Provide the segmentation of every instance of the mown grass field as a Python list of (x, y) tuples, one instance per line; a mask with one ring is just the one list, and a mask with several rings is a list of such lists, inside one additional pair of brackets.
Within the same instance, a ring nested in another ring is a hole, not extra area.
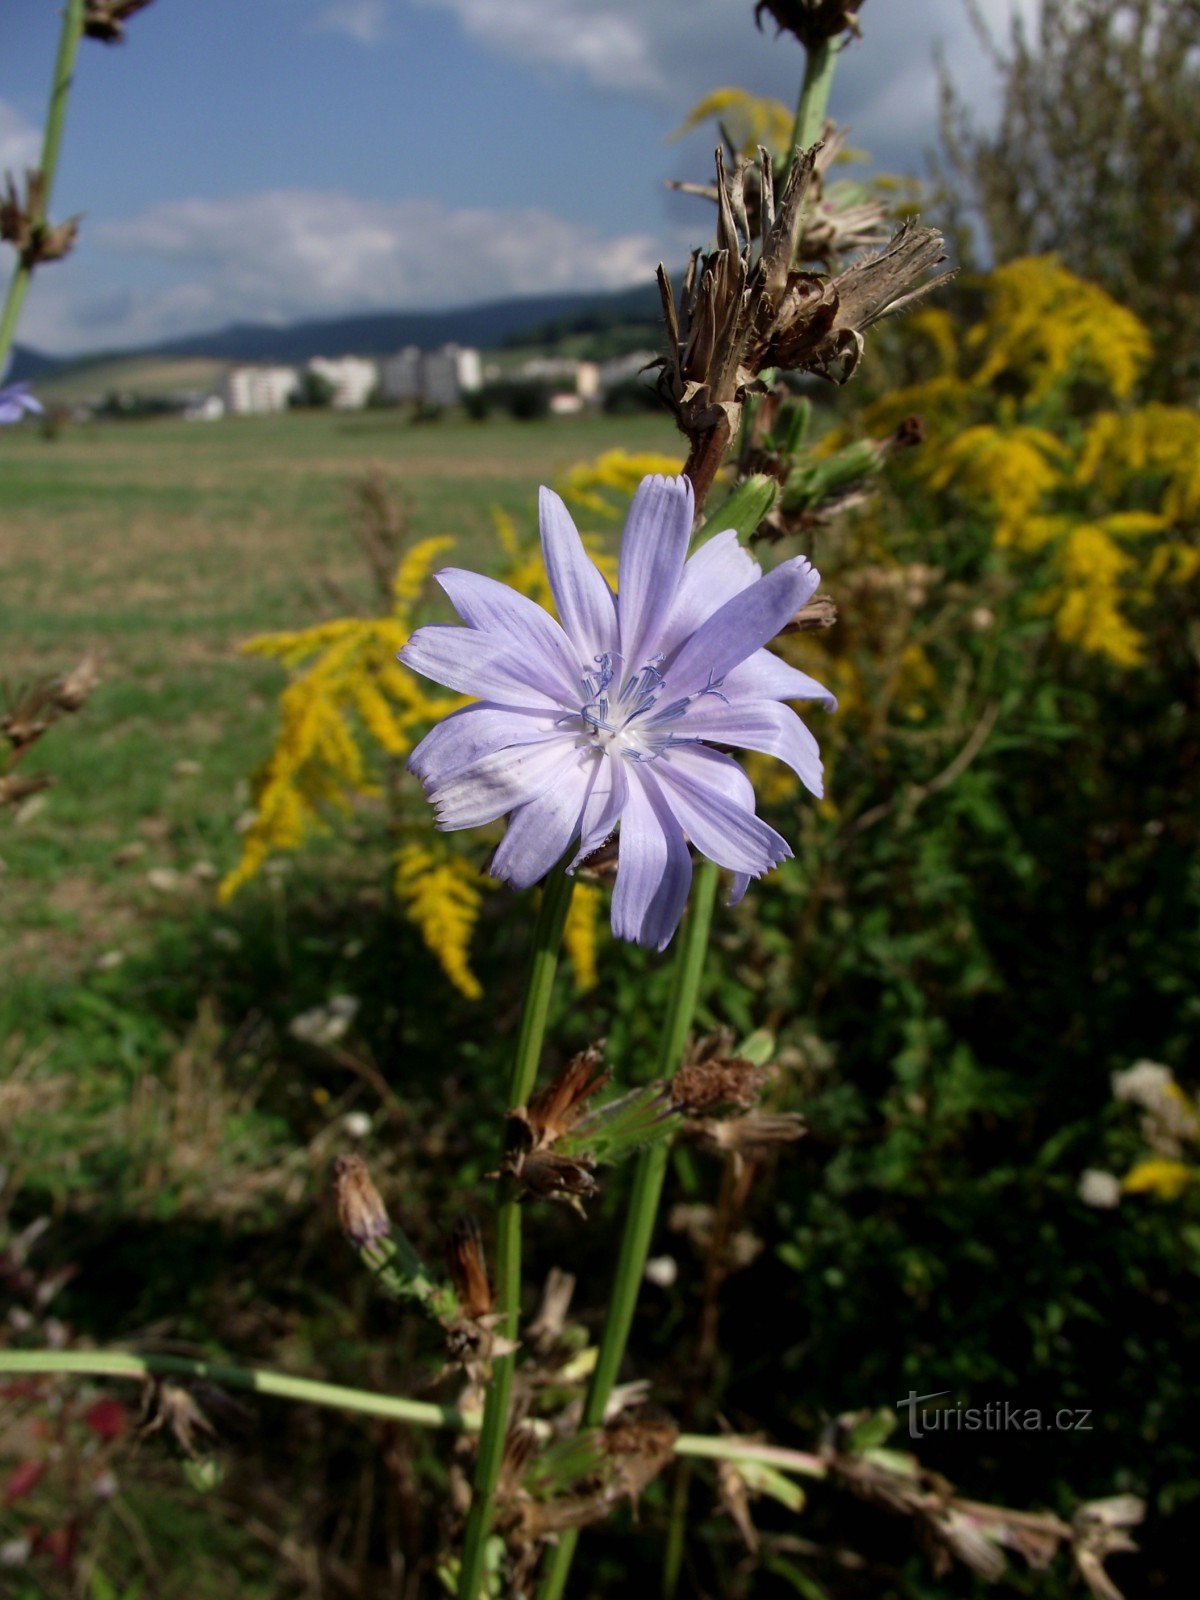
[(537, 483), (602, 450), (635, 441), (643, 448), (674, 448), (667, 425), (600, 419), (560, 423), (411, 426), (394, 414), (317, 414), (202, 424), (165, 423), (77, 428), (48, 443), (31, 428), (4, 437), (0, 465), (6, 524), (0, 546), (0, 621), (4, 679), (13, 684), (39, 673), (65, 669), (89, 647), (103, 654), (103, 684), (78, 722), (62, 725), (29, 756), (29, 768), (53, 773), (56, 786), (1, 841), (9, 973), (61, 975), (119, 948), (162, 903), (145, 881), (154, 868), (205, 875), (226, 869), (238, 850), (233, 824), (245, 801), (244, 778), (266, 749), (281, 676), (275, 667), (240, 656), (239, 643), (259, 631), (293, 627), (370, 601), (366, 573), (348, 528), (348, 483), (375, 462), (410, 501), (415, 534), (454, 533), (461, 559), (487, 561), (492, 505), (529, 522)]
[[(57, 723), (26, 759), (55, 783), (20, 812), (0, 814), (0, 1229), (34, 1229), (30, 1271), (65, 1275), (25, 1336), (46, 1343), (43, 1315), (59, 1319), (71, 1339), (216, 1353), (374, 1386), (419, 1387), (412, 1319), (376, 1340), (379, 1304), (337, 1236), (325, 1199), (331, 1157), (370, 1127), (362, 1145), (417, 1236), (435, 1244), (489, 1159), (525, 936), (498, 901), (487, 938), (499, 998), (484, 1008), (460, 1001), (387, 895), (389, 844), (370, 807), (219, 906), (217, 881), (237, 859), (251, 773), (270, 748), (283, 672), (238, 650), (247, 637), (374, 605), (371, 582), (351, 531), (350, 482), (376, 464), (409, 502), (413, 537), (453, 533), (461, 561), (487, 565), (493, 557), (493, 506), (534, 527), (537, 484), (613, 446), (676, 451), (666, 422), (606, 418), (413, 426), (397, 414), (311, 414), (202, 424), (159, 422), (70, 427), (54, 441), (27, 427), (0, 438), (0, 679), (11, 686), (71, 667), (87, 649), (99, 651), (103, 681), (80, 716)], [(232, 1570), (245, 1597), (291, 1594), (296, 1540), (309, 1549), (328, 1477), (331, 1516), (371, 1519), (380, 1488), (359, 1474), (362, 1426), (271, 1407), (221, 1445), (228, 1485), (200, 1501), (171, 1448), (147, 1441), (120, 1457), (120, 1499), (89, 1511), (83, 1593), (146, 1593), (171, 1600), (224, 1600)], [(292, 1036), (292, 1020), (338, 994), (354, 995), (361, 1011), (344, 1044), (327, 1051)], [(72, 1503), (70, 1446), (38, 1501), (51, 1526)], [(29, 1450), (0, 1418), (0, 1482)], [(49, 1568), (37, 1562), (4, 1593), (32, 1600)], [(0, 1540), (18, 1534), (27, 1503), (0, 1516)], [(72, 1414), (96, 1389), (64, 1389), (66, 1435)], [(571, 1016), (571, 1040), (589, 1024)]]
[(144, 1190), (145, 1172), (127, 1161), (133, 1130), (100, 1125), (107, 1109), (128, 1117), (137, 1085), (165, 1073), (210, 993), (236, 972), (247, 1007), (256, 1003), (247, 948), (265, 950), (291, 986), (283, 1009), (323, 1000), (333, 979), (322, 937), (308, 936), (309, 983), (300, 974), (306, 952), (290, 945), (294, 888), (317, 862), (313, 895), (330, 901), (337, 873), (373, 908), (383, 880), (387, 852), (366, 842), (356, 829), (288, 864), (225, 908), (217, 906), (216, 881), (236, 861), (250, 774), (269, 748), (283, 675), (273, 663), (243, 657), (238, 645), (257, 632), (298, 626), (373, 603), (365, 564), (350, 532), (349, 484), (375, 463), (409, 502), (414, 536), (452, 532), (459, 541), (457, 559), (488, 564), (494, 505), (532, 525), (537, 484), (614, 445), (675, 450), (666, 422), (600, 418), (521, 424), (505, 421), (414, 426), (396, 414), (311, 414), (201, 424), (165, 422), (74, 427), (50, 442), (32, 428), (10, 431), (0, 443), (0, 487), (6, 514), (0, 545), (0, 678), (11, 684), (68, 668), (89, 648), (101, 653), (103, 682), (79, 718), (60, 723), (27, 757), (28, 770), (52, 773), (55, 785), (18, 814), (0, 817), (4, 954), (0, 999), (0, 1066), (9, 1083), (4, 1151), (52, 1191), (89, 1185), (111, 1159), (123, 1184)]

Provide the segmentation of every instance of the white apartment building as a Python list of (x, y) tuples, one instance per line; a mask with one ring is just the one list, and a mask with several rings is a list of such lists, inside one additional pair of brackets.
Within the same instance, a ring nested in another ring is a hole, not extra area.
[(392, 403), (406, 403), (419, 401), (422, 396), (422, 353), (417, 346), (411, 345), (380, 361), (379, 373), (380, 392), (383, 399)]
[(385, 359), (380, 366), (380, 388), (383, 398), (393, 403), (422, 402), (444, 406), (457, 403), (464, 394), (479, 389), (483, 382), (482, 363), (478, 349), (448, 344), (435, 352), (422, 352), (415, 346), (410, 346)]
[(519, 368), (521, 377), (532, 382), (542, 382), (561, 391), (576, 394), (581, 400), (592, 401), (598, 397), (600, 388), (598, 365), (591, 361), (568, 358), (546, 357), (528, 360)]
[(334, 409), (344, 410), (359, 409), (366, 405), (379, 380), (379, 369), (373, 360), (351, 356), (337, 358), (314, 358), (306, 364), (306, 371), (325, 380), (333, 390), (331, 402)]
[(292, 395), (299, 387), (299, 377), (295, 368), (288, 366), (234, 366), (225, 374), (222, 397), (226, 409), (230, 414), (240, 415), (273, 413), (285, 410)]

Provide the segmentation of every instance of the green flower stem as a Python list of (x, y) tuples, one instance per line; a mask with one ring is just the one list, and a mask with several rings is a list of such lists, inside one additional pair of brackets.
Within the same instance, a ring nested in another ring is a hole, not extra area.
[[(225, 1362), (166, 1355), (141, 1355), (117, 1351), (84, 1351), (0, 1350), (0, 1375), (72, 1375), (138, 1380), (154, 1375), (204, 1379), (223, 1387), (243, 1389), (265, 1395), (400, 1421), (422, 1428), (471, 1432), (480, 1429), (481, 1414), (302, 1378), (267, 1370), (247, 1368)], [(818, 1478), (826, 1476), (825, 1464), (817, 1456), (739, 1438), (682, 1434), (675, 1440), (674, 1451), (678, 1457), (759, 1463), (796, 1475)]]
[(674, 1453), (681, 1458), (753, 1463), (773, 1467), (785, 1473), (819, 1479), (827, 1478), (828, 1470), (824, 1461), (818, 1456), (784, 1447), (761, 1444), (756, 1441), (724, 1436), (680, 1434), (675, 1441)]
[[(40, 168), (44, 181), (42, 214), (38, 221), (45, 222), (58, 161), (65, 123), (65, 116), (84, 19), (84, 0), (66, 0), (53, 76), (41, 157)], [(9, 353), (32, 274), (32, 266), (23, 260), (18, 263), (10, 280), (3, 310), (0, 314), (0, 371)]]
[[(567, 876), (565, 859), (547, 878), (533, 938), (533, 952), (510, 1084), (509, 1107), (526, 1105), (535, 1083), (574, 877)], [(458, 1589), (459, 1600), (477, 1600), (483, 1580), (487, 1538), (491, 1526), (494, 1496), (506, 1433), (516, 1352), (495, 1358), (485, 1406), (471, 1507), (466, 1529)], [(496, 1332), (514, 1343), (518, 1337), (521, 1275), (521, 1211), (519, 1190), (510, 1179), (502, 1179), (498, 1216), (496, 1278), (497, 1308), (502, 1318)]]
[(479, 1427), (479, 1416), (428, 1402), (417, 1401), (230, 1364), (168, 1355), (142, 1355), (113, 1351), (81, 1351), (53, 1352), (35, 1351), (0, 1351), (0, 1374), (81, 1374), (91, 1376), (142, 1379), (150, 1375), (201, 1378), (224, 1387), (243, 1389), (266, 1395), (402, 1421), (422, 1428), (443, 1428), (469, 1431)]
[[(636, 1169), (607, 1317), (585, 1405), (581, 1427), (600, 1426), (626, 1349), (655, 1223), (671, 1145), (662, 1142), (643, 1152)], [(654, 1076), (667, 1077), (678, 1067), (694, 1016), (707, 948), (717, 881), (717, 866), (705, 859), (697, 868), (689, 911), (677, 953), (672, 989)], [(538, 1600), (558, 1600), (564, 1590), (578, 1538), (578, 1530), (566, 1530), (549, 1555)]]
[(825, 120), (833, 76), (840, 47), (838, 38), (825, 41), (814, 50), (808, 53), (803, 81), (792, 132), (792, 149), (808, 150), (819, 139)]

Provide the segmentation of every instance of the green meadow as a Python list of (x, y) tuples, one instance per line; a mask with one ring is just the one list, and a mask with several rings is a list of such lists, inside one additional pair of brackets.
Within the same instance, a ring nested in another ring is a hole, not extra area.
[(535, 485), (604, 450), (638, 441), (639, 449), (677, 449), (668, 423), (602, 419), (524, 424), (502, 421), (414, 426), (392, 412), (315, 413), (203, 423), (161, 422), (73, 427), (51, 442), (30, 427), (4, 437), (0, 451), (6, 525), (0, 549), (0, 628), (8, 683), (67, 669), (88, 649), (101, 654), (102, 685), (77, 721), (59, 726), (28, 757), (29, 769), (52, 773), (55, 786), (0, 838), (10, 971), (26, 979), (73, 976), (138, 938), (139, 925), (163, 906), (147, 875), (162, 868), (207, 882), (237, 859), (235, 820), (245, 807), (245, 776), (267, 750), (282, 673), (274, 665), (242, 657), (238, 645), (256, 633), (295, 627), (372, 604), (367, 573), (350, 531), (350, 484), (355, 477), (378, 465), (409, 507), (414, 536), (454, 534), (461, 559), (487, 561), (493, 506), (531, 525)]

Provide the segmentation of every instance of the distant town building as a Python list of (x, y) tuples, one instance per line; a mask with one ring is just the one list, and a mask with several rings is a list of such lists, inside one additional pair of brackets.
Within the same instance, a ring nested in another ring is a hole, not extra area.
[(580, 399), (589, 401), (597, 398), (600, 388), (598, 367), (594, 362), (569, 358), (546, 357), (529, 359), (519, 369), (519, 376), (526, 381), (546, 384), (560, 392), (577, 395)]
[(185, 406), (182, 413), (184, 420), (195, 421), (202, 420), (207, 421), (218, 420), (226, 414), (226, 402), (220, 395), (212, 394), (202, 398), (192, 399)]
[(237, 415), (274, 413), (286, 409), (290, 399), (299, 386), (299, 377), (295, 368), (288, 366), (264, 366), (235, 366), (227, 372), (223, 386), (223, 398), (227, 411)]
[(313, 358), (306, 365), (306, 371), (328, 383), (332, 390), (331, 406), (339, 410), (360, 409), (366, 405), (379, 380), (379, 369), (373, 360), (351, 356), (337, 358)]
[(483, 381), (482, 363), (477, 349), (449, 344), (434, 352), (422, 352), (414, 346), (410, 346), (385, 359), (380, 366), (380, 391), (382, 398), (393, 403), (423, 402), (427, 404), (445, 406), (457, 403), (464, 394), (480, 389)]
[(549, 408), (552, 414), (561, 416), (578, 414), (583, 410), (584, 400), (582, 396), (573, 392), (556, 392), (549, 397)]
[(381, 399), (391, 403), (407, 403), (419, 401), (422, 396), (422, 353), (418, 347), (411, 345), (380, 361), (379, 380)]
[(478, 350), (453, 344), (447, 344), (437, 351), (428, 353), (423, 357), (422, 372), (422, 399), (429, 404), (447, 405), (456, 403), (464, 393), (473, 392), (482, 386), (482, 366)]

